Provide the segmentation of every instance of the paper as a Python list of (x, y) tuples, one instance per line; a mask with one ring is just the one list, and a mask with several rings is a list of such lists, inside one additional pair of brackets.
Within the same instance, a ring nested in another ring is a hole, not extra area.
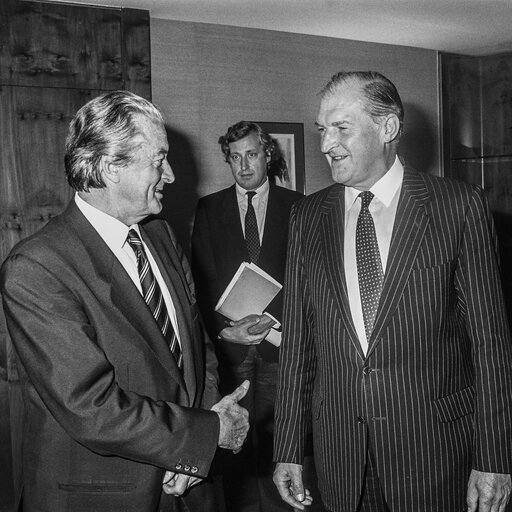
[(261, 315), (265, 309), (282, 288), (282, 285), (256, 265), (252, 263), (243, 262), (226, 288), (215, 307), (215, 311), (219, 312), (231, 320), (237, 321), (248, 315), (255, 314)]

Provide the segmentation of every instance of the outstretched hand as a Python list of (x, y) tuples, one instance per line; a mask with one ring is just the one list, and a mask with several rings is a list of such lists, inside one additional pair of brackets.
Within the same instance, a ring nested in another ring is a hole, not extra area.
[(240, 451), (245, 440), (249, 429), (249, 415), (246, 409), (237, 404), (246, 394), (250, 385), (249, 381), (245, 380), (242, 384), (235, 389), (231, 394), (225, 396), (216, 404), (210, 409), (219, 415), (220, 423), (220, 428), (218, 444), (219, 447), (231, 450), (236, 454)]

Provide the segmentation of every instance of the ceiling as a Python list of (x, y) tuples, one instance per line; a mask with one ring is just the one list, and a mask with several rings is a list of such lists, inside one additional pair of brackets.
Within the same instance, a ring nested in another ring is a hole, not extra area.
[[(487, 55), (512, 51), (512, 0), (72, 0), (73, 3), (118, 7), (147, 9), (152, 18), (159, 18), (255, 28), (416, 47), (470, 55)], [(70, 0), (51, 0), (55, 2), (70, 3)]]

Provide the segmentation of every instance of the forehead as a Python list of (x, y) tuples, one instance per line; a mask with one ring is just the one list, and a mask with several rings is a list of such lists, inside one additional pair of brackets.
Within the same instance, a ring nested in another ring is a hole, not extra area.
[(237, 141), (229, 143), (230, 153), (238, 153), (248, 151), (257, 151), (262, 148), (262, 146), (256, 133), (253, 132), (242, 138)]
[(328, 125), (341, 122), (345, 120), (350, 121), (363, 115), (367, 115), (364, 106), (364, 97), (360, 87), (354, 84), (345, 84), (340, 86), (333, 92), (328, 94), (322, 98), (317, 119), (318, 124), (324, 125)]
[(138, 131), (138, 132), (133, 141), (134, 145), (139, 145), (140, 149), (150, 153), (168, 152), (168, 144), (166, 131), (164, 125), (160, 121), (154, 120), (144, 116), (139, 115), (134, 118), (134, 123)]

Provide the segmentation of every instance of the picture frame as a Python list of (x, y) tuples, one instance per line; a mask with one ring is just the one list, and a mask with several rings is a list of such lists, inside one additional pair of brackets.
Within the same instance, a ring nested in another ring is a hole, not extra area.
[(305, 171), (304, 148), (304, 127), (303, 123), (262, 122), (253, 121), (257, 124), (278, 143), (278, 153), (285, 159), (288, 175), (286, 176), (274, 176), (275, 183), (286, 188), (305, 193)]

